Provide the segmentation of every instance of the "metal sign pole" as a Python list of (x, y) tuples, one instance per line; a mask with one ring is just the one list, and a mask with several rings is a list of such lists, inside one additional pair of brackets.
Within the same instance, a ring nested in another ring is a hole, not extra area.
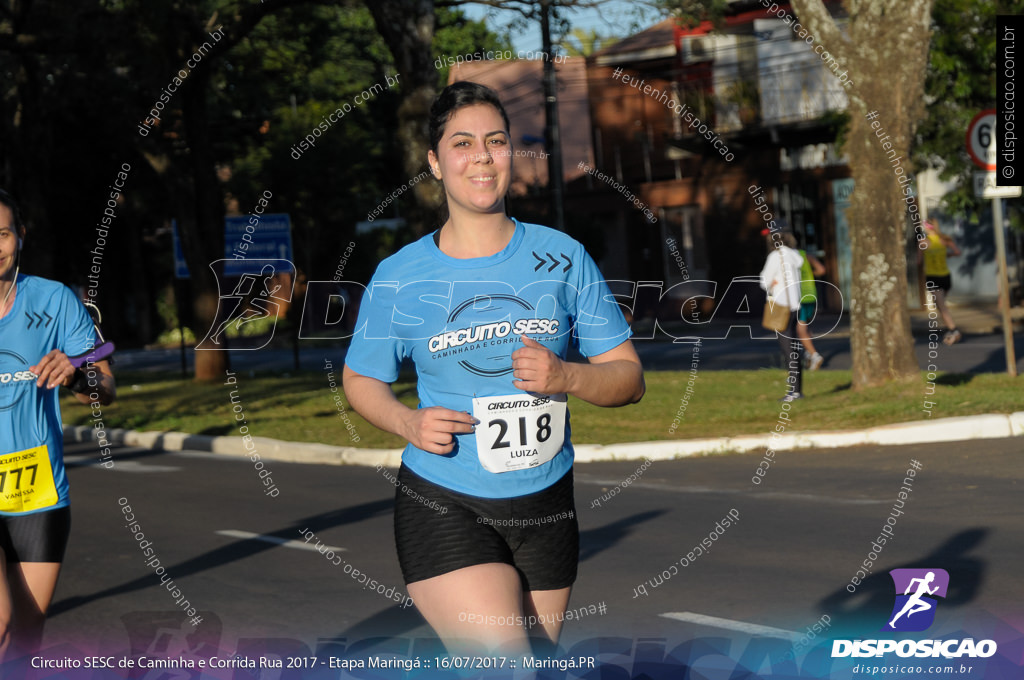
[(993, 221), (998, 269), (999, 293), (999, 305), (1001, 312), (1008, 375), (1016, 377), (1017, 373), (1012, 322), (1010, 311), (1009, 289), (1006, 262), (1006, 256), (1001, 198), (992, 198)]

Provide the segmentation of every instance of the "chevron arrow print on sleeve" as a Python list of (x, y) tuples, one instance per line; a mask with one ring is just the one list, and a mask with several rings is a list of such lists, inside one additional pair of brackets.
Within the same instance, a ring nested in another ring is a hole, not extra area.
[(548, 265), (548, 259), (550, 259), (550, 265), (547, 270), (549, 273), (562, 264), (562, 259), (566, 263), (562, 270), (564, 272), (569, 270), (573, 264), (570, 258), (564, 253), (560, 253), (561, 259), (546, 251), (547, 259), (538, 255), (535, 251), (531, 251), (534, 257), (538, 260), (538, 264), (535, 266), (534, 271), (538, 271), (542, 267)]
[[(48, 327), (54, 318), (44, 311), (42, 315), (40, 315), (30, 311), (26, 311), (25, 314), (29, 319), (27, 328), (31, 330), (35, 326), (43, 326)], [(43, 321), (45, 316), (45, 322)]]

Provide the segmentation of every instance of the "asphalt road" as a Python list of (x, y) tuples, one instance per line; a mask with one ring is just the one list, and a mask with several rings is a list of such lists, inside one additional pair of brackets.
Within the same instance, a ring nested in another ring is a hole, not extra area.
[[(592, 463), (576, 467), (576, 500), (582, 535), (582, 564), (569, 608), (605, 605), (606, 612), (565, 624), (565, 645), (599, 635), (624, 636), (657, 645), (702, 636), (744, 637), (761, 626), (800, 632), (827, 615), (834, 634), (875, 635), (893, 605), (893, 585), (886, 570), (899, 567), (946, 568), (951, 587), (939, 616), (944, 627), (992, 616), (1008, 620), (1023, 610), (1018, 566), (1024, 561), (1024, 534), (1021, 530), (1020, 438), (881, 448), (871, 447), (778, 453), (758, 487), (750, 482), (763, 455), (728, 455), (654, 462), (630, 485), (598, 506), (593, 503), (638, 469), (640, 462)], [(375, 468), (266, 463), (281, 494), (268, 498), (251, 461), (203, 453), (117, 449), (113, 469), (101, 468), (94, 445), (71, 444), (67, 448), (74, 512), (72, 536), (47, 631), (47, 646), (70, 644), (82, 649), (156, 651), (170, 655), (199, 643), (232, 651), (256, 638), (276, 638), (270, 646), (289, 654), (307, 653), (330, 637), (374, 646), (373, 636), (424, 638), (431, 634), (418, 614), (366, 589), (319, 553), (304, 548), (302, 530), (311, 531), (357, 569), (404, 595), (392, 539), (393, 487)], [(920, 463), (908, 500), (868, 580), (851, 596), (845, 589), (885, 524), (913, 459)], [(204, 621), (193, 631), (126, 526), (122, 505), (128, 504), (161, 565)], [(710, 550), (655, 587), (651, 581), (707, 538), (731, 509), (740, 520), (716, 537)]]

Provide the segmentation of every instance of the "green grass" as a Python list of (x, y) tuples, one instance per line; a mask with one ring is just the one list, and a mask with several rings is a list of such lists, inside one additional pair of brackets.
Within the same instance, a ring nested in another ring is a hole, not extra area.
[[(212, 435), (239, 435), (228, 391), (237, 389), (236, 404), (240, 406), (252, 434), (277, 439), (374, 448), (399, 448), (405, 444), (398, 437), (378, 431), (350, 409), (340, 387), (340, 365), (333, 375), (343, 407), (360, 440), (354, 443), (338, 411), (326, 372), (294, 374), (239, 374), (237, 385), (198, 383), (178, 377), (127, 372), (118, 374), (118, 401), (102, 409), (105, 426), (142, 430), (173, 431)], [(605, 443), (698, 438), (769, 432), (780, 412), (779, 396), (784, 393), (784, 373), (780, 370), (700, 371), (685, 411), (670, 434), (688, 384), (689, 372), (647, 372), (647, 394), (639, 404), (616, 409), (603, 409), (570, 398), (573, 439), (576, 443)], [(852, 392), (849, 371), (823, 371), (804, 375), (805, 398), (791, 407), (792, 431), (854, 429), (928, 418), (921, 410), (925, 396), (925, 381)], [(1024, 410), (1024, 393), (1021, 381), (1002, 374), (940, 374), (933, 396), (932, 418), (991, 413), (1008, 413)], [(90, 409), (66, 398), (61, 403), (65, 423), (92, 425)], [(414, 382), (407, 379), (393, 385), (402, 402), (413, 407), (417, 402)]]

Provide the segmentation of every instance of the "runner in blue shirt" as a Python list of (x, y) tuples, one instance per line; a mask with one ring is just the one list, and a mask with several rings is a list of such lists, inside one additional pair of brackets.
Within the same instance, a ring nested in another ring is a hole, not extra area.
[[(577, 568), (579, 539), (572, 489), (572, 450), (566, 394), (604, 407), (638, 402), (644, 393), (642, 366), (629, 339), (630, 331), (597, 267), (580, 244), (560, 232), (506, 217), (504, 199), (511, 180), (512, 147), (507, 116), (495, 92), (476, 83), (460, 82), (447, 86), (431, 107), (429, 166), (446, 191), (448, 215), (440, 229), (382, 262), (364, 296), (345, 367), (345, 393), (353, 407), (371, 423), (408, 440), (396, 490), (395, 533), (400, 564), (409, 593), (422, 614), (454, 654), (467, 639), (511, 653), (529, 653), (528, 635), (552, 644), (557, 641)], [(399, 402), (390, 388), (405, 357), (416, 365), (420, 406), (412, 410)], [(567, 362), (569, 344), (574, 344), (589, 363)]]
[(107, 360), (84, 363), (85, 369), (75, 367), (71, 358), (94, 353), (96, 330), (86, 309), (65, 285), (20, 273), (20, 255), (27, 235), (16, 204), (6, 192), (0, 190), (0, 550), (3, 554), (3, 567), (0, 571), (0, 657), (14, 658), (35, 652), (40, 643), (46, 612), (53, 596), (70, 529), (68, 484), (63, 465), (63, 436), (57, 386), (69, 387), (80, 402), (97, 407), (112, 402), (116, 390)]

